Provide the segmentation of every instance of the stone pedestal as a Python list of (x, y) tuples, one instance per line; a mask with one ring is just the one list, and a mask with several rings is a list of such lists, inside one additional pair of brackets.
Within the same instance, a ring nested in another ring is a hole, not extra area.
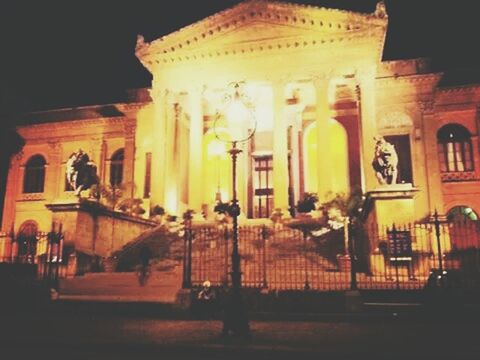
[(393, 185), (382, 185), (367, 194), (367, 205), (369, 213), (367, 220), (369, 224), (375, 224), (380, 227), (391, 227), (393, 224), (398, 225), (403, 225), (411, 223), (415, 221), (414, 200), (414, 195), (419, 191), (410, 184), (395, 184)]
[(415, 217), (414, 196), (419, 191), (410, 184), (395, 184), (391, 185), (382, 185), (367, 194), (366, 210), (368, 214), (367, 219), (367, 227), (370, 246), (370, 265), (371, 269), (374, 274), (386, 274), (386, 270), (385, 258), (379, 246), (380, 241), (386, 241), (387, 233), (387, 229), (391, 229), (394, 223), (399, 231), (402, 227), (415, 222)]

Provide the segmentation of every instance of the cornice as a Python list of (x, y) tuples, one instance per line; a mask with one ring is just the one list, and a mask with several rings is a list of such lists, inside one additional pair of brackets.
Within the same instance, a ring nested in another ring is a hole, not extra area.
[(91, 126), (98, 126), (116, 124), (123, 124), (127, 118), (123, 116), (121, 117), (110, 118), (88, 119), (74, 120), (64, 121), (50, 122), (38, 124), (24, 125), (18, 126), (16, 128), (19, 132), (23, 132), (25, 130), (29, 131), (40, 130), (51, 130), (53, 126), (53, 128), (57, 130), (66, 129), (70, 130), (71, 129), (85, 128)]
[(472, 102), (468, 101), (470, 102), (454, 103), (435, 103), (435, 106), (436, 110), (441, 111), (470, 111), (475, 112), (477, 111), (477, 107), (476, 103)]
[(378, 77), (376, 78), (377, 82), (377, 86), (382, 87), (393, 87), (398, 86), (398, 83), (416, 84), (423, 83), (428, 83), (435, 84), (439, 82), (442, 77), (444, 73), (431, 73), (429, 74), (418, 74), (399, 76), (392, 76)]
[(146, 106), (152, 103), (151, 101), (147, 101), (143, 102), (134, 103), (122, 104), (118, 104), (117, 106), (120, 110), (129, 111), (136, 111), (140, 110)]
[(462, 93), (466, 93), (471, 92), (477, 90), (480, 92), (480, 84), (471, 84), (467, 85), (460, 86), (444, 87), (440, 87), (437, 91), (441, 94)]
[(112, 118), (88, 120), (79, 120), (64, 122), (55, 122), (29, 125), (19, 126), (17, 129), (20, 135), (25, 138), (28, 144), (39, 144), (47, 142), (61, 142), (77, 140), (83, 140), (101, 132), (104, 135), (111, 137), (122, 137), (124, 133), (125, 120), (128, 118)]

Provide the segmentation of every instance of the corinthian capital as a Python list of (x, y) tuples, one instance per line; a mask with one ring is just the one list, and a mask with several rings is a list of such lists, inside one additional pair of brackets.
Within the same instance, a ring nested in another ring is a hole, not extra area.
[(421, 101), (418, 103), (423, 114), (425, 114), (432, 113), (434, 108), (434, 100), (424, 100), (426, 101)]
[(312, 83), (314, 84), (315, 88), (318, 88), (329, 87), (332, 80), (334, 76), (334, 72), (332, 70), (328, 70), (320, 73), (315, 73), (312, 77)]
[(367, 82), (373, 82), (375, 79), (377, 72), (376, 66), (371, 66), (359, 69), (355, 72), (355, 77), (360, 85)]

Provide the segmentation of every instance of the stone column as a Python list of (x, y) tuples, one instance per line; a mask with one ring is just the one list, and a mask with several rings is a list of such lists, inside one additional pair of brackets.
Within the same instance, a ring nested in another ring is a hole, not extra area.
[(188, 95), (189, 103), (189, 109), (188, 110), (190, 118), (189, 137), (189, 157), (188, 180), (188, 197), (189, 207), (197, 212), (201, 211), (203, 188), (202, 163), (203, 147), (203, 132), (204, 128), (202, 98), (202, 89), (199, 87), (189, 89)]
[(273, 174), (274, 208), (277, 209), (281, 209), (285, 217), (289, 214), (288, 209), (289, 206), (288, 201), (288, 148), (286, 122), (285, 111), (285, 104), (284, 83), (280, 81), (272, 83), (273, 101), (273, 114), (274, 118), (273, 133)]
[(319, 201), (321, 203), (326, 201), (328, 192), (332, 191), (332, 178), (330, 172), (332, 168), (330, 152), (329, 122), (331, 115), (328, 93), (330, 85), (330, 79), (324, 76), (315, 78), (314, 83), (316, 95), (316, 118), (317, 140), (317, 185)]
[(357, 93), (360, 112), (360, 120), (361, 138), (362, 142), (361, 147), (362, 156), (361, 160), (362, 164), (362, 187), (364, 192), (368, 192), (376, 188), (378, 184), (372, 165), (375, 146), (375, 141), (374, 139), (378, 134), (376, 119), (375, 88), (375, 73), (374, 69), (370, 69), (367, 71), (363, 71), (357, 75), (358, 82)]
[(136, 123), (136, 119), (132, 118), (126, 118), (124, 122), (124, 132), (125, 136), (124, 153), (124, 169), (123, 169), (125, 189), (125, 197), (133, 198), (134, 194), (134, 172), (135, 150), (135, 139)]
[(179, 140), (177, 136), (179, 132), (178, 116), (179, 106), (176, 102), (176, 97), (174, 93), (169, 92), (166, 99), (165, 108), (165, 161), (164, 165), (165, 169), (164, 178), (165, 176), (164, 189), (164, 206), (167, 212), (173, 215), (177, 215), (178, 205), (177, 176), (179, 167), (176, 161), (179, 149)]
[(438, 124), (435, 120), (434, 115), (434, 107), (433, 101), (427, 101), (420, 104), (422, 112), (422, 132), (424, 147), (424, 166), (426, 170), (426, 174), (429, 208), (431, 215), (436, 209), (441, 215), (445, 212), (443, 200), (440, 169), (439, 164), (437, 138)]
[(152, 138), (152, 161), (151, 184), (151, 204), (165, 207), (165, 160), (166, 150), (165, 146), (166, 142), (166, 123), (167, 99), (168, 91), (165, 89), (157, 89), (153, 88), (150, 93), (154, 104), (154, 115), (152, 127), (153, 131)]
[(291, 159), (291, 170), (292, 172), (291, 177), (294, 183), (289, 186), (293, 188), (293, 198), (295, 203), (299, 200), (301, 195), (300, 190), (301, 190), (300, 181), (300, 161), (302, 161), (300, 154), (301, 154), (301, 149), (300, 149), (302, 145), (300, 141), (302, 134), (302, 115), (300, 111), (295, 113), (295, 119), (292, 125), (291, 137), (290, 141), (292, 142)]

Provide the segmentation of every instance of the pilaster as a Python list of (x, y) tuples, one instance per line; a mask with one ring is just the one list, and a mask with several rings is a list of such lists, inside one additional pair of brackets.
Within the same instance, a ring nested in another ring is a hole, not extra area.
[(16, 203), (17, 197), (21, 190), (23, 178), (20, 177), (20, 166), (23, 156), (23, 152), (13, 156), (10, 161), (10, 165), (8, 171), (4, 204), (2, 224), (2, 230), (7, 231), (11, 229), (11, 227), (15, 220)]
[(58, 142), (54, 142), (48, 142), (48, 154), (49, 164), (46, 175), (45, 180), (45, 194), (47, 199), (58, 197), (63, 189), (62, 179), (64, 182), (65, 176), (62, 166), (62, 145)]
[(433, 213), (436, 208), (439, 213), (444, 213), (445, 210), (443, 201), (442, 188), (438, 155), (437, 135), (438, 127), (434, 117), (434, 105), (433, 101), (425, 101), (420, 103), (422, 114), (422, 126), (424, 149), (424, 157), (428, 190), (428, 200), (430, 212)]
[(376, 188), (378, 184), (372, 165), (375, 146), (375, 138), (378, 134), (376, 119), (375, 88), (375, 69), (371, 68), (357, 73), (357, 79), (358, 85), (357, 90), (357, 94), (360, 112), (361, 145), (362, 179), (362, 187), (364, 192), (368, 192)]
[(134, 172), (135, 150), (135, 139), (136, 123), (136, 119), (132, 118), (126, 118), (124, 124), (125, 143), (124, 148), (124, 181), (126, 189), (125, 190), (127, 197), (134, 198)]

